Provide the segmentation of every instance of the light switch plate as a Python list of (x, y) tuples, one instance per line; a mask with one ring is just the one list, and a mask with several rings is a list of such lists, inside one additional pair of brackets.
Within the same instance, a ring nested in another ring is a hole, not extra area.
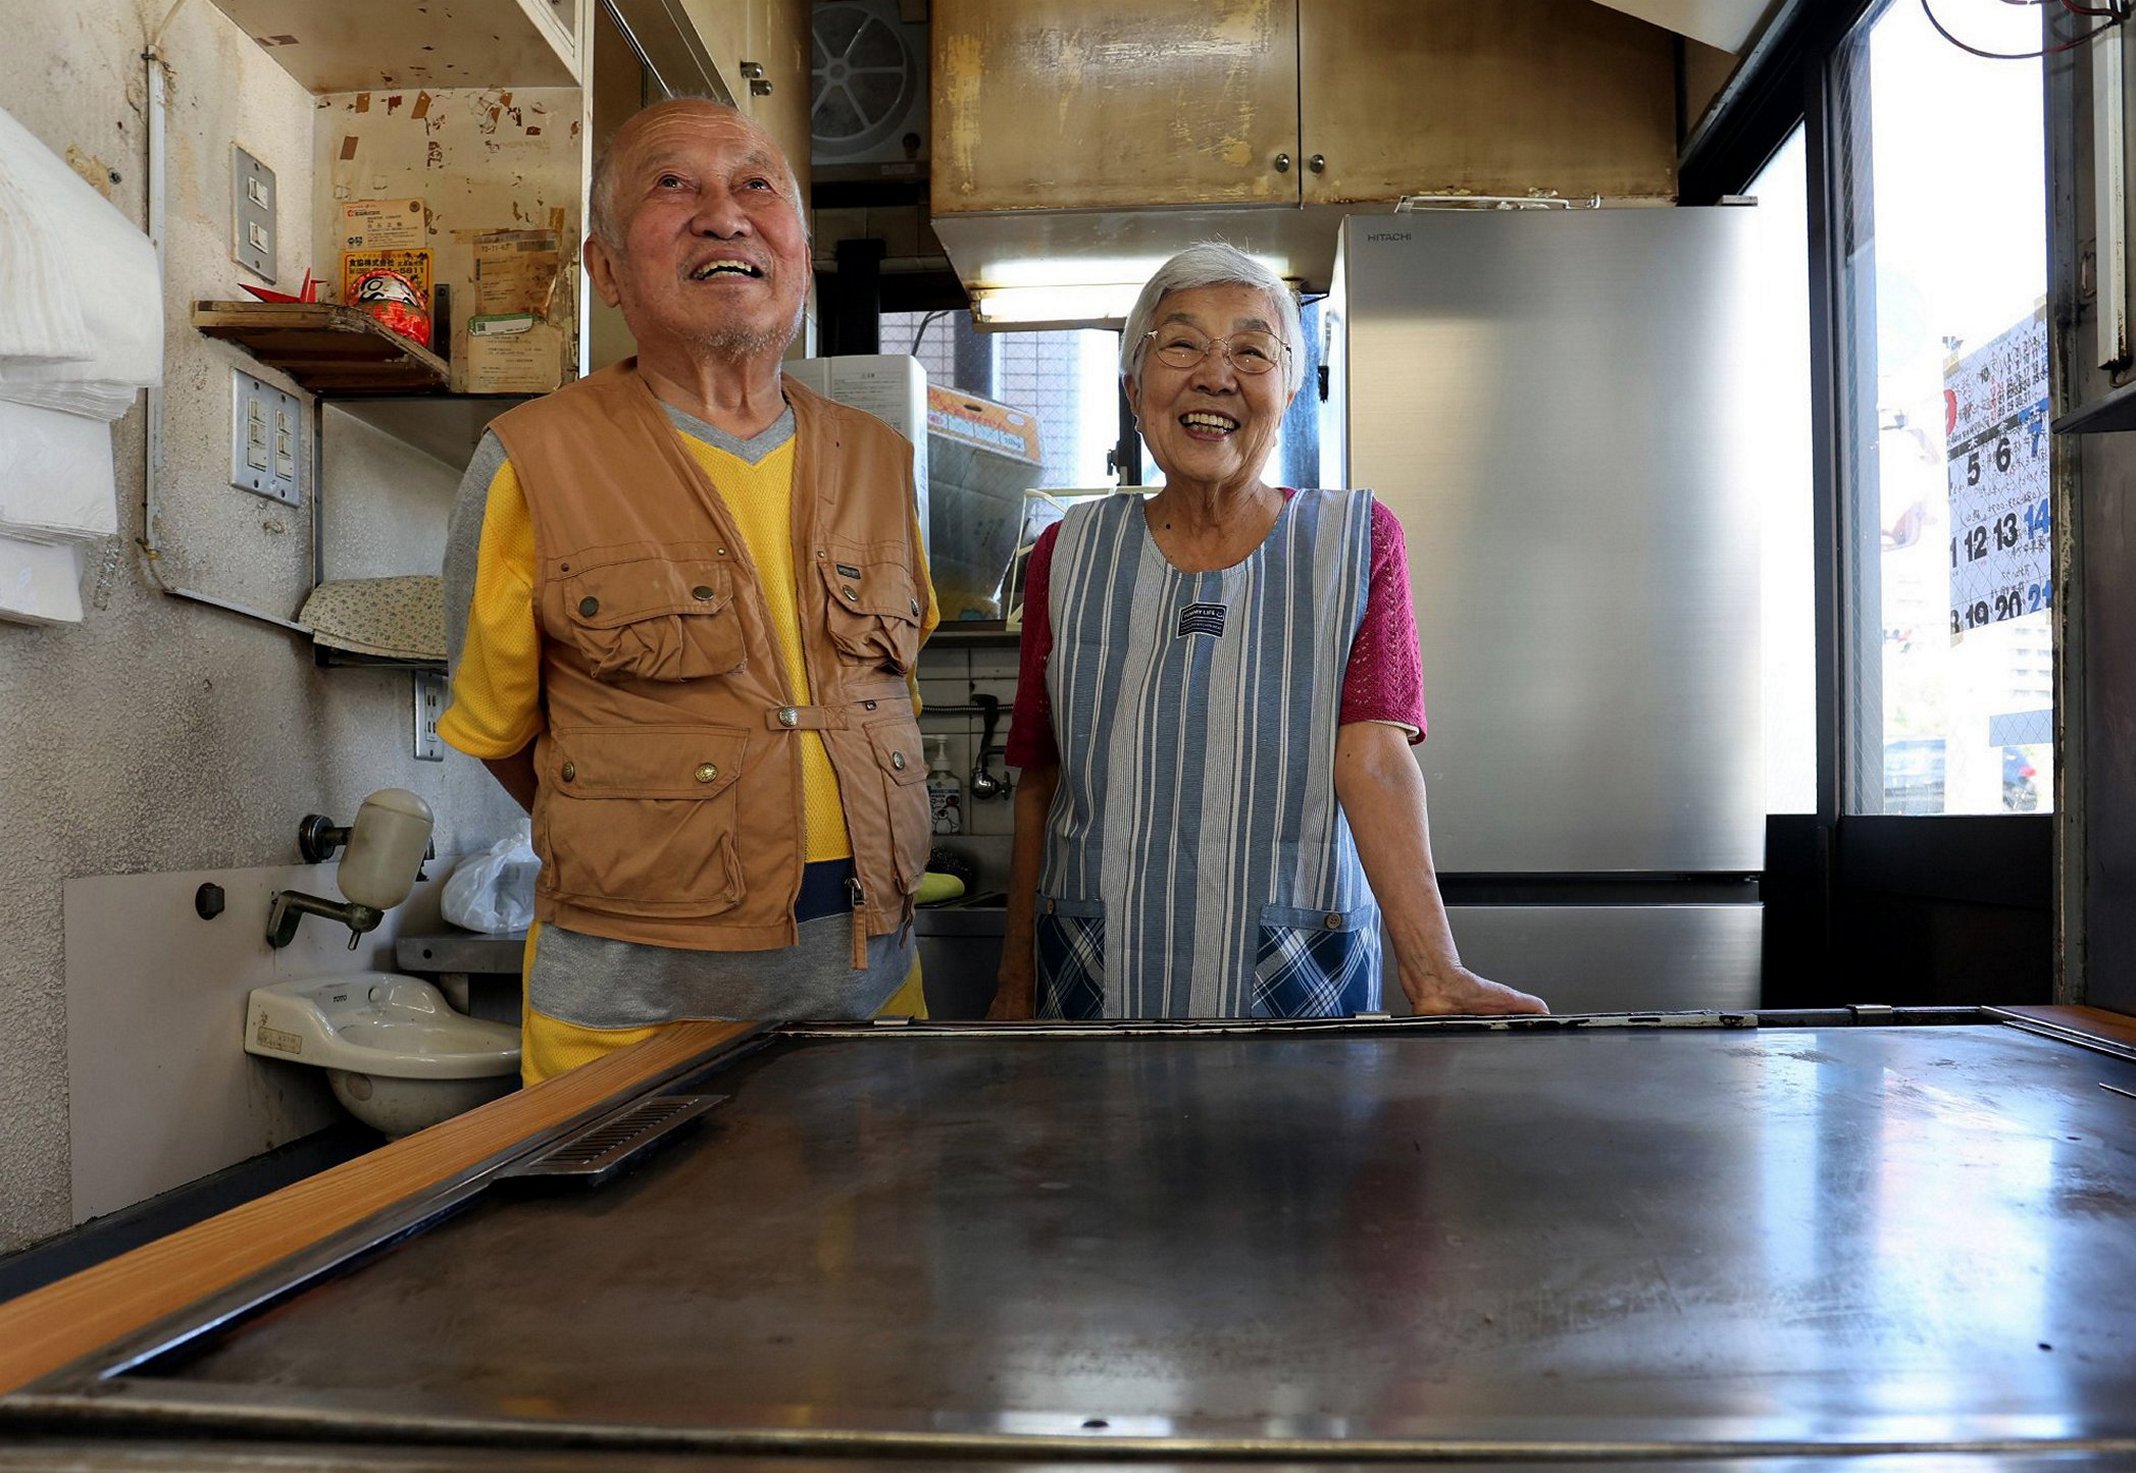
[(276, 281), (276, 182), (274, 172), (249, 154), (241, 145), (232, 144), (233, 216), (232, 259), (270, 283)]
[(302, 493), (303, 435), (299, 402), (295, 396), (267, 384), (238, 369), (232, 369), (232, 398), (231, 485), (293, 506), (300, 505)]
[(418, 760), (440, 762), (444, 761), (444, 749), (437, 728), (446, 700), (447, 685), (445, 676), (434, 672), (418, 671), (413, 674), (414, 700), (414, 755)]

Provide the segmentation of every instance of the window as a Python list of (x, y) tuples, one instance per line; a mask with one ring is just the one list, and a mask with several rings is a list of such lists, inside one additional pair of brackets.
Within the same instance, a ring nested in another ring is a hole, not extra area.
[(1768, 813), (1808, 813), (1816, 808), (1816, 738), (1813, 484), (1811, 428), (1807, 186), (1804, 130), (1798, 125), (1746, 191), (1757, 199), (1759, 272), (1761, 282), (1759, 338), (1770, 357), (1771, 402), (1759, 448), (1770, 487), (1762, 532), (1761, 625), (1763, 738)]
[(1103, 488), (1116, 482), (1106, 459), (1119, 440), (1117, 373), (1118, 333), (1099, 329), (985, 333), (974, 328), (967, 312), (953, 310), (927, 313), (884, 313), (879, 321), (882, 353), (910, 353), (921, 360), (931, 385), (954, 388), (1034, 413), (1040, 421), (1043, 464), (1039, 488)]
[[(2051, 537), (2046, 423), (2045, 198), (2041, 62), (1973, 56), (1939, 34), (1917, 3), (1877, 6), (1839, 51), (1833, 201), (1838, 250), (1843, 465), (1844, 808), (1852, 813), (1969, 814), (2040, 810), (2050, 805), (2052, 716)], [(1941, 0), (1936, 17), (1969, 44), (1990, 52), (2037, 52), (2043, 43), (2040, 7)]]

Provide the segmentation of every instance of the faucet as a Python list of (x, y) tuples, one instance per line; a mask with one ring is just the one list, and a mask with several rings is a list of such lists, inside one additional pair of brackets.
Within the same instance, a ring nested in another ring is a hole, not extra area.
[(983, 731), (969, 785), (973, 801), (983, 801), (1005, 796), (1011, 787), (1005, 778), (995, 778), (988, 765), (989, 754), (1000, 749), (995, 747), (994, 740), (1000, 712), (1000, 699), (989, 693), (974, 693), (973, 702), (983, 712)]
[(266, 929), (267, 943), (278, 950), (293, 941), (304, 914), (339, 920), (350, 930), (349, 949), (355, 950), (362, 935), (379, 925), (386, 911), (404, 900), (418, 877), (430, 841), (434, 815), (420, 796), (402, 789), (383, 789), (366, 797), (353, 823), (339, 828), (323, 815), (307, 815), (299, 825), (299, 848), (307, 862), (320, 864), (347, 845), (335, 878), (346, 900), (338, 902), (292, 890), (273, 891)]

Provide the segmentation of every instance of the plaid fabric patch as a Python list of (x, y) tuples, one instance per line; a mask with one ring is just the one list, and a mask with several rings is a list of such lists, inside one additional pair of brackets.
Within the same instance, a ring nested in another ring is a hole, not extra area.
[(1252, 1016), (1275, 1018), (1329, 1018), (1377, 1010), (1379, 1004), (1373, 935), (1361, 928), (1262, 924), (1255, 970)]
[(1034, 1014), (1041, 1019), (1085, 1020), (1104, 1016), (1104, 919), (1102, 915), (1046, 914), (1043, 909), (1036, 919), (1037, 982)]

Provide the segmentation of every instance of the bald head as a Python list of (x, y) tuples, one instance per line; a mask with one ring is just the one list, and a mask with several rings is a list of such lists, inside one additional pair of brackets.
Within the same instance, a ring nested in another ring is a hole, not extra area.
[(797, 218), (806, 232), (808, 216), (795, 171), (778, 143), (737, 109), (708, 97), (672, 98), (649, 105), (629, 118), (610, 138), (594, 159), (589, 195), (589, 232), (612, 251), (620, 251), (628, 224), (627, 211), (619, 209), (618, 197), (621, 180), (637, 162), (637, 153), (649, 138), (657, 145), (664, 125), (695, 118), (725, 120), (754, 136), (768, 165), (782, 173)]

